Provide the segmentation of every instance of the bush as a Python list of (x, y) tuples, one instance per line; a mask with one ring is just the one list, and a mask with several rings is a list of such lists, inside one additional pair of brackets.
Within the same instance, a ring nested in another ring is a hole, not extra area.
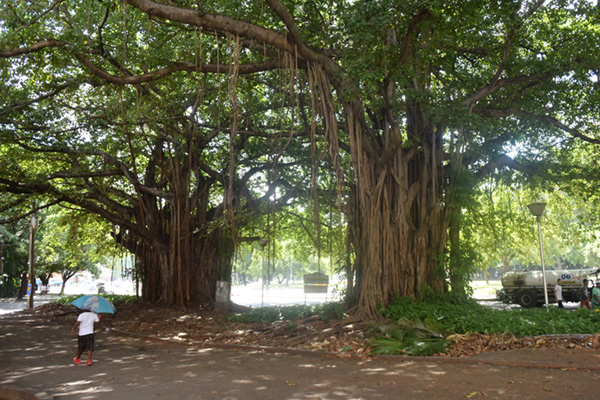
[(483, 334), (509, 334), (517, 336), (534, 336), (548, 334), (594, 334), (600, 331), (600, 308), (592, 311), (582, 308), (571, 312), (556, 308), (544, 309), (525, 309), (495, 310), (481, 305), (473, 300), (451, 295), (429, 295), (422, 301), (415, 301), (408, 298), (395, 299), (386, 309), (381, 310), (382, 315), (395, 321), (395, 324), (379, 326), (370, 332), (369, 346), (373, 349), (373, 354), (397, 354), (430, 355), (443, 350), (448, 343), (444, 337), (453, 334), (478, 333)]
[(462, 334), (469, 333), (494, 334), (511, 334), (519, 336), (530, 336), (548, 334), (592, 334), (600, 331), (600, 312), (590, 311), (586, 309), (580, 309), (572, 312), (556, 308), (523, 309), (495, 310), (481, 305), (470, 299), (460, 299), (456, 296), (443, 296), (432, 297), (420, 302), (405, 298), (398, 299), (392, 302), (382, 313), (385, 317), (398, 321), (404, 318), (413, 321), (422, 321), (437, 331), (449, 334), (455, 333)]
[(324, 320), (328, 320), (332, 318), (337, 318), (341, 319), (344, 315), (341, 303), (327, 303), (311, 306), (303, 305), (277, 306), (256, 308), (242, 314), (230, 315), (229, 320), (233, 322), (254, 323), (271, 323), (277, 321), (287, 321), (301, 318), (305, 318), (314, 315), (320, 315)]

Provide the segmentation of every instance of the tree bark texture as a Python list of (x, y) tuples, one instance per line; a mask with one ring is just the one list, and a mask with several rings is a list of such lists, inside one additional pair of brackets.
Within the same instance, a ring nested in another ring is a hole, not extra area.
[(447, 224), (442, 207), (442, 157), (440, 133), (421, 113), (418, 104), (414, 104), (407, 126), (409, 139), (415, 141), (415, 146), (400, 148), (384, 167), (379, 164), (380, 158), (372, 158), (362, 151), (361, 136), (357, 130), (351, 132), (354, 168), (357, 172), (357, 195), (352, 208), (356, 218), (354, 245), (356, 249), (356, 261), (355, 270), (357, 295), (353, 296), (357, 309), (368, 316), (377, 316), (377, 305), (388, 304), (396, 296), (417, 298), (426, 285), (437, 291), (444, 291), (444, 278), (438, 258), (444, 248)]

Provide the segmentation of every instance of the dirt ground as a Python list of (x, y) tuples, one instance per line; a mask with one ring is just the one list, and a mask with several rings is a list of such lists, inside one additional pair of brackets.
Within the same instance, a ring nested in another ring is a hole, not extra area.
[[(592, 337), (564, 340), (549, 347), (539, 339), (529, 339), (526, 347), (495, 351), (502, 347), (491, 338), (471, 337), (462, 348), (476, 348), (463, 352), (462, 357), (408, 357), (404, 356), (370, 357), (362, 345), (365, 339), (354, 328), (342, 323), (328, 331), (317, 321), (303, 323), (314, 340), (298, 342), (298, 337), (311, 337), (279, 326), (226, 324), (219, 313), (129, 306), (120, 306), (116, 315), (102, 318), (92, 367), (77, 366), (72, 363), (77, 339), (68, 334), (78, 312), (56, 306), (44, 306), (33, 311), (8, 314), (0, 317), (0, 386), (25, 390), (43, 399), (149, 399), (153, 398), (194, 399), (357, 399), (431, 398), (444, 399), (469, 398), (535, 399), (580, 397), (596, 398), (600, 380), (600, 350)], [(352, 351), (338, 351), (352, 345)]]
[[(372, 323), (359, 321), (349, 318), (342, 320), (324, 320), (317, 316), (295, 321), (266, 324), (255, 323), (251, 324), (227, 322), (227, 313), (209, 310), (176, 309), (140, 303), (120, 305), (117, 314), (103, 316), (102, 327), (121, 332), (164, 339), (191, 344), (212, 344), (266, 346), (277, 348), (310, 350), (363, 357), (370, 357), (370, 351), (367, 342), (368, 331)], [(480, 353), (522, 349), (539, 349), (546, 348), (570, 350), (577, 349), (591, 349), (600, 350), (600, 335), (578, 336), (534, 337), (517, 337), (511, 336), (471, 334), (451, 336), (452, 344), (438, 357), (472, 357)], [(80, 311), (72, 306), (63, 306), (56, 303), (50, 303), (35, 309), (35, 314), (51, 320), (53, 323), (72, 325)]]

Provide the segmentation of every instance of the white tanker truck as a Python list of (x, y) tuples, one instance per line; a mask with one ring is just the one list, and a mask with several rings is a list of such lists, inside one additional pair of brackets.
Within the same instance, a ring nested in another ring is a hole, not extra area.
[[(502, 289), (497, 291), (497, 298), (504, 303), (517, 303), (525, 308), (531, 308), (545, 304), (543, 277), (542, 271), (511, 271), (503, 275), (501, 279)], [(591, 281), (597, 281), (600, 273), (600, 269), (579, 269), (575, 270), (546, 270), (546, 275), (549, 303), (555, 302), (554, 289), (558, 278), (562, 279), (563, 295), (564, 301), (571, 302), (578, 302), (579, 298), (578, 291), (582, 284), (583, 279), (587, 279)]]

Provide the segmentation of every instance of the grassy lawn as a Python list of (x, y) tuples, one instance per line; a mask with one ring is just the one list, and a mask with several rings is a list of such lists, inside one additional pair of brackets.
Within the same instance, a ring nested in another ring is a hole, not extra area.
[(495, 297), (497, 290), (502, 288), (501, 281), (499, 280), (489, 280), (487, 284), (485, 281), (474, 281), (470, 284), (473, 291), (472, 297), (476, 299), (482, 299), (486, 298)]

